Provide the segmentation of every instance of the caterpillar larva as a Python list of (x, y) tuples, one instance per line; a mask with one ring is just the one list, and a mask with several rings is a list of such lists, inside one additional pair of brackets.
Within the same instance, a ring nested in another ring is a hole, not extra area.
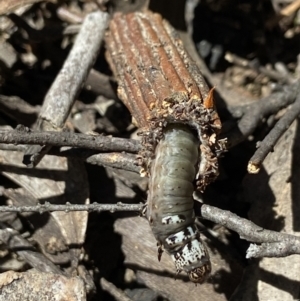
[(196, 168), (199, 156), (199, 141), (192, 132), (186, 125), (174, 124), (169, 124), (164, 131), (164, 137), (156, 147), (155, 158), (152, 162), (147, 205), (147, 217), (151, 226), (154, 235), (160, 247), (162, 246), (171, 256), (178, 272), (184, 271), (188, 273), (190, 280), (197, 283), (202, 283), (209, 275), (211, 270), (211, 266), (207, 250), (200, 238), (200, 234), (194, 224), (193, 196), (194, 188), (193, 182), (196, 174)]
[(193, 282), (202, 283), (209, 275), (211, 267), (207, 250), (201, 239), (194, 223), (193, 196), (194, 187), (201, 191), (218, 176), (218, 155), (224, 150), (224, 142), (216, 137), (222, 126), (214, 106), (213, 95), (213, 89), (209, 89), (197, 66), (190, 58), (176, 32), (162, 17), (149, 11), (126, 14), (116, 13), (111, 20), (106, 37), (107, 58), (112, 70), (118, 81), (118, 95), (130, 111), (136, 124), (140, 127), (143, 148), (140, 154), (140, 163), (143, 176), (149, 176), (149, 191), (146, 210), (146, 214), (153, 232), (159, 244), (159, 259), (164, 248), (174, 260), (177, 272), (186, 271)]

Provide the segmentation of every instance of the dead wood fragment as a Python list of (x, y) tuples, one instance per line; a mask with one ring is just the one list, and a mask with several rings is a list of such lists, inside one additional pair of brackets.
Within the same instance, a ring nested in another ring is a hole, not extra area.
[(224, 148), (224, 141), (218, 140), (217, 135), (222, 127), (214, 105), (213, 91), (209, 89), (199, 69), (186, 52), (176, 31), (160, 15), (149, 12), (144, 13), (138, 12), (126, 15), (119, 13), (115, 14), (109, 25), (109, 31), (106, 36), (107, 57), (111, 67), (118, 81), (118, 94), (131, 113), (141, 130), (143, 150), (140, 152), (141, 158), (142, 173), (149, 175), (151, 163), (157, 143), (163, 138), (163, 129), (170, 123), (178, 123), (187, 124), (197, 131), (198, 137), (201, 142), (201, 156), (204, 158), (199, 166), (196, 177), (197, 188), (201, 191), (218, 176), (218, 167), (217, 158)]
[(272, 152), (275, 146), (279, 139), (290, 126), (293, 122), (300, 114), (300, 94), (298, 94), (296, 100), (286, 112), (275, 125), (268, 135), (259, 143), (258, 148), (254, 154), (249, 161), (247, 169), (249, 173), (258, 173), (264, 160), (269, 153)]
[(268, 20), (266, 24), (267, 28), (272, 29), (282, 18), (287, 17), (297, 12), (298, 9), (299, 11), (300, 5), (300, 0), (297, 0), (293, 1), (281, 10), (278, 15), (276, 15), (272, 18), (269, 20)]
[(140, 172), (140, 167), (136, 165), (137, 161), (137, 157), (135, 155), (120, 153), (111, 153), (107, 154), (96, 154), (89, 157), (85, 160), (87, 163), (101, 165), (129, 171), (132, 171), (138, 173)]
[[(205, 219), (212, 221), (238, 233), (242, 239), (259, 244), (263, 247), (256, 245), (256, 247), (250, 246), (247, 252), (247, 258), (259, 257), (258, 253), (262, 257), (270, 255), (271, 256), (281, 257), (288, 256), (292, 254), (300, 254), (300, 237), (284, 233), (268, 230), (258, 226), (248, 220), (230, 212), (208, 205), (201, 205), (201, 216)], [(34, 206), (0, 206), (0, 212), (40, 212), (40, 213), (52, 211), (95, 211), (99, 212), (104, 211), (109, 211), (113, 212), (118, 211), (141, 211), (143, 207), (143, 204), (125, 204), (121, 203), (113, 204), (100, 204), (96, 203), (83, 205), (73, 204), (57, 205), (51, 204), (47, 202), (47, 203)], [(281, 246), (280, 250), (277, 246)]]
[(34, 144), (54, 146), (69, 146), (106, 151), (117, 151), (121, 152), (124, 151), (136, 153), (140, 150), (140, 143), (136, 140), (127, 139), (111, 137), (107, 137), (98, 135), (96, 136), (66, 132), (46, 132), (32, 131), (29, 129), (22, 126), (18, 126), (16, 130), (8, 131), (0, 131), (0, 142), (10, 144)]
[(233, 117), (241, 119), (238, 122), (237, 127), (228, 133), (223, 134), (228, 140), (226, 145), (228, 149), (240, 143), (249, 137), (255, 130), (264, 118), (277, 113), (281, 109), (294, 102), (300, 90), (300, 86), (298, 82), (291, 85), (283, 87), (282, 91), (272, 93), (271, 95), (260, 100), (254, 103), (247, 105), (228, 108)]
[(0, 206), (0, 212), (35, 212), (42, 213), (46, 212), (63, 211), (67, 212), (72, 211), (87, 211), (91, 212), (94, 211), (98, 212), (107, 211), (113, 212), (120, 211), (139, 211), (143, 208), (143, 204), (125, 204), (121, 203), (113, 204), (100, 204), (96, 203), (88, 204), (72, 204), (68, 203), (61, 205), (52, 204), (47, 202), (43, 204), (39, 204), (32, 206)]
[[(122, 150), (122, 153), (113, 152), (111, 153), (103, 153), (95, 154), (95, 151), (89, 150), (86, 148), (74, 148), (65, 147), (58, 149), (51, 149), (47, 154), (63, 157), (68, 157), (79, 158), (90, 164), (108, 167), (130, 171), (137, 173), (140, 173), (140, 168), (137, 164), (137, 156), (129, 153), (124, 153)], [(0, 150), (24, 152), (27, 146), (23, 145), (4, 144), (0, 143)], [(0, 139), (1, 137), (1, 131), (0, 133)], [(126, 143), (129, 141), (126, 139)], [(139, 144), (136, 145), (139, 147)], [(54, 134), (57, 135), (57, 133)]]
[(279, 82), (285, 84), (292, 84), (296, 82), (296, 78), (294, 78), (289, 74), (283, 74), (279, 72), (274, 70), (270, 70), (265, 67), (261, 66), (255, 66), (257, 65), (252, 63), (252, 62), (240, 57), (235, 54), (228, 52), (225, 55), (225, 59), (229, 62), (236, 65), (246, 68), (249, 68), (255, 70), (259, 75), (259, 73), (263, 74), (267, 76), (271, 79)]
[[(204, 205), (201, 208), (201, 216), (214, 222), (222, 225), (238, 233), (242, 239), (243, 239), (260, 244), (262, 244), (263, 248), (258, 245), (249, 247), (247, 251), (247, 258), (257, 257), (259, 253), (262, 257), (270, 255), (271, 256), (282, 257), (294, 254), (300, 254), (300, 237), (284, 233), (280, 233), (275, 231), (267, 230), (256, 225), (247, 219), (241, 218), (229, 211), (225, 211), (212, 206)], [(269, 243), (264, 247), (264, 243)], [(281, 248), (277, 249), (279, 245)]]
[[(100, 11), (87, 15), (85, 19), (72, 49), (60, 72), (53, 83), (45, 98), (37, 124), (37, 129), (43, 131), (61, 131), (68, 116), (77, 94), (85, 80), (91, 67), (96, 59), (108, 21), (108, 14)], [(33, 167), (40, 161), (44, 154), (48, 152), (51, 147), (42, 148), (39, 146), (30, 146), (27, 151), (26, 154)]]
[[(243, 181), (243, 190), (244, 200), (251, 205), (248, 215), (249, 219), (263, 228), (279, 231), (283, 234), (287, 233), (296, 237), (299, 239), (300, 235), (299, 205), (300, 188), (299, 181), (300, 164), (299, 149), (300, 145), (299, 134), (299, 123), (297, 119), (278, 141), (273, 153), (265, 158), (260, 174), (255, 175), (247, 174)], [(277, 254), (275, 258), (266, 257), (259, 260), (257, 285), (255, 287), (260, 300), (288, 300), (297, 299), (299, 295), (299, 288), (300, 274), (298, 273), (299, 259), (299, 255), (295, 255), (279, 258)], [(266, 254), (270, 254), (270, 250), (275, 255), (277, 251), (284, 254), (288, 250), (284, 245), (290, 245), (289, 248), (293, 248), (293, 240), (288, 244), (283, 238), (276, 243), (269, 242), (271, 249), (266, 249), (265, 243), (259, 244), (255, 247), (256, 251), (262, 250), (261, 255), (267, 250)], [(282, 240), (284, 244), (279, 244)]]

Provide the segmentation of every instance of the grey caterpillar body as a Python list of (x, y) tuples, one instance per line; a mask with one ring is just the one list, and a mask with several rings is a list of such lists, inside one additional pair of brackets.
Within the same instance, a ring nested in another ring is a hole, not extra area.
[(151, 177), (149, 181), (149, 190), (147, 204), (147, 216), (154, 235), (159, 245), (159, 258), (161, 251), (161, 247), (170, 254), (175, 264), (178, 273), (182, 271), (186, 271), (193, 282), (200, 283), (204, 282), (209, 275), (211, 270), (211, 266), (207, 249), (201, 240), (200, 235), (194, 224), (193, 198), (194, 186), (193, 182), (195, 178), (197, 165), (199, 156), (199, 141), (194, 135), (189, 127), (185, 125), (175, 124), (170, 124), (165, 128), (164, 137), (159, 143), (156, 148), (155, 157), (152, 162), (151, 167)]
[(193, 282), (202, 283), (208, 276), (211, 270), (211, 266), (207, 250), (194, 223), (193, 198), (194, 190), (204, 191), (207, 185), (214, 181), (218, 175), (218, 156), (225, 150), (225, 141), (217, 138), (221, 128), (221, 123), (214, 104), (213, 89), (209, 89), (196, 63), (191, 59), (177, 33), (172, 26), (159, 15), (148, 11), (125, 14), (117, 12), (111, 20), (106, 37), (107, 59), (118, 82), (118, 94), (120, 98), (132, 114), (134, 122), (140, 129), (142, 149), (139, 153), (139, 164), (141, 168), (141, 176), (149, 176), (149, 191), (146, 210), (146, 215), (159, 246), (159, 259), (163, 249), (170, 254), (175, 264), (177, 272), (186, 271)]

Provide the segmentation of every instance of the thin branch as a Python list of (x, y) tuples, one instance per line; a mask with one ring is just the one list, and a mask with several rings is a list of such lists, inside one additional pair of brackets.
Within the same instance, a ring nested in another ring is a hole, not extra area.
[(272, 29), (282, 18), (287, 17), (297, 12), (298, 9), (299, 11), (300, 5), (300, 0), (293, 0), (295, 1), (291, 1), (291, 3), (282, 9), (279, 13), (279, 14), (274, 16), (274, 17), (267, 21), (266, 26), (270, 29)]
[(102, 166), (115, 168), (134, 172), (139, 173), (141, 168), (137, 164), (137, 159), (136, 155), (125, 153), (115, 153), (117, 152), (108, 153), (90, 154), (93, 152), (89, 150), (79, 149), (74, 149), (70, 148), (72, 149), (54, 151), (56, 150), (51, 150), (50, 153), (55, 155), (68, 157), (72, 157), (81, 158), (85, 160), (89, 164)]
[[(275, 231), (267, 230), (256, 225), (247, 219), (241, 218), (231, 212), (222, 210), (212, 206), (202, 205), (201, 212), (202, 217), (206, 219), (222, 225), (229, 229), (238, 233), (242, 239), (252, 242), (262, 244), (261, 246), (257, 245), (255, 248), (252, 244), (248, 249), (246, 257), (248, 258), (257, 257), (268, 257), (273, 254), (277, 257), (282, 257), (293, 254), (300, 254), (300, 237), (284, 233), (280, 233)], [(264, 243), (268, 243), (266, 248)]]
[(275, 125), (268, 135), (264, 139), (263, 141), (259, 143), (259, 147), (249, 161), (247, 169), (249, 173), (258, 173), (263, 162), (263, 161), (269, 153), (273, 151), (274, 147), (279, 139), (283, 134), (290, 126), (295, 119), (299, 116), (300, 112), (300, 93), (296, 99), (295, 103), (290, 107), (284, 115)]
[[(78, 93), (87, 77), (88, 73), (98, 54), (108, 21), (109, 16), (106, 12), (96, 11), (86, 16), (77, 37), (72, 49), (69, 54), (63, 66), (48, 92), (45, 98), (37, 123), (37, 129), (43, 131), (60, 131), (63, 127)], [(40, 146), (30, 146), (26, 153), (30, 161), (29, 165), (34, 166), (40, 161), (44, 154), (48, 152), (50, 147), (41, 148)]]
[(74, 204), (68, 203), (61, 205), (50, 204), (49, 202), (45, 202), (45, 204), (39, 204), (32, 206), (11, 206), (13, 205), (5, 206), (0, 206), (0, 212), (16, 212), (20, 213), (27, 212), (37, 212), (41, 214), (46, 212), (61, 211), (69, 212), (72, 211), (86, 211), (90, 212), (94, 211), (97, 212), (108, 211), (112, 212), (121, 211), (141, 211), (143, 207), (143, 204), (125, 204), (121, 203), (113, 204), (101, 204), (97, 203), (87, 204)]
[[(114, 152), (106, 153), (95, 154), (95, 151), (79, 148), (68, 148), (64, 147), (60, 149), (52, 148), (47, 154), (54, 155), (64, 157), (72, 157), (79, 158), (90, 164), (95, 165), (125, 170), (133, 172), (140, 173), (140, 168), (137, 164), (137, 159), (136, 155), (131, 154), (127, 153), (118, 153)], [(0, 143), (0, 150), (11, 151), (16, 151), (23, 152), (26, 150), (26, 146), (22, 145), (6, 144)], [(0, 136), (1, 138), (1, 131)]]
[[(284, 233), (280, 233), (275, 231), (267, 230), (258, 226), (247, 219), (241, 218), (235, 214), (209, 205), (201, 205), (201, 216), (205, 219), (212, 221), (238, 233), (242, 239), (262, 245), (255, 245), (251, 244), (246, 255), (247, 258), (258, 257), (267, 257), (271, 256), (282, 257), (294, 254), (300, 254), (300, 237)], [(97, 203), (81, 205), (73, 204), (68, 203), (64, 205), (55, 205), (47, 202), (44, 204), (38, 204), (34, 206), (0, 206), (0, 212), (37, 212), (41, 213), (55, 211), (90, 211), (88, 212), (94, 211), (98, 212), (107, 211), (113, 212), (120, 211), (134, 211), (141, 212), (145, 204), (125, 204), (121, 203), (113, 204), (99, 204)]]
[(275, 70), (270, 70), (262, 66), (258, 66), (252, 62), (243, 58), (240, 57), (235, 54), (228, 52), (225, 55), (225, 59), (229, 62), (236, 65), (246, 68), (249, 68), (257, 72), (265, 75), (272, 79), (282, 83), (289, 84), (295, 83), (297, 79), (293, 78), (290, 74), (283, 74)]
[(111, 167), (115, 168), (134, 172), (139, 173), (141, 169), (140, 167), (136, 165), (136, 156), (131, 154), (117, 153), (103, 153), (99, 154), (96, 154), (89, 157), (85, 160), (88, 163), (95, 165), (102, 165), (106, 167)]
[(114, 137), (97, 136), (82, 134), (66, 132), (46, 132), (32, 131), (27, 128), (22, 126), (18, 126), (16, 130), (8, 131), (0, 131), (0, 143), (11, 144), (24, 144), (37, 145), (60, 146), (68, 146), (84, 148), (97, 150), (102, 151), (113, 151), (120, 152), (124, 151), (128, 152), (137, 153), (140, 149), (140, 145), (139, 141), (131, 139), (116, 138)]
[(295, 236), (293, 240), (291, 237), (288, 238), (278, 242), (264, 243), (260, 245), (254, 244), (250, 244), (250, 245), (247, 251), (246, 258), (250, 258), (271, 257), (283, 257), (295, 254), (300, 254), (299, 251), (300, 250), (298, 242), (299, 238)]
[(100, 11), (96, 11), (86, 16), (73, 46), (62, 68), (57, 76), (45, 98), (41, 111), (40, 120), (44, 120), (50, 122), (54, 130), (63, 127), (68, 116), (71, 108), (75, 100), (76, 96), (81, 88), (98, 54), (107, 24), (108, 20), (108, 14)]
[(240, 143), (249, 137), (255, 130), (264, 118), (270, 115), (277, 113), (279, 110), (284, 108), (295, 101), (296, 98), (300, 91), (300, 83), (298, 82), (291, 85), (284, 87), (282, 91), (273, 93), (269, 96), (251, 104), (239, 107), (232, 108), (228, 108), (231, 113), (233, 117), (240, 118), (237, 128), (233, 130), (226, 135), (227, 139), (227, 147), (230, 148)]

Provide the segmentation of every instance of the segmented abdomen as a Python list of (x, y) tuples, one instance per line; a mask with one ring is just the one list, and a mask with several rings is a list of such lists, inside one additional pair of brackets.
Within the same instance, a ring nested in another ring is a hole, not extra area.
[(172, 257), (175, 263), (178, 272), (183, 270), (188, 273), (192, 281), (202, 283), (207, 277), (211, 270), (210, 265), (209, 256), (207, 251), (194, 224), (193, 196), (194, 186), (193, 182), (195, 178), (197, 165), (199, 156), (199, 141), (188, 126), (180, 124), (169, 124), (164, 131), (164, 137), (159, 143), (156, 148), (155, 155), (151, 165), (151, 176), (149, 180), (149, 190), (147, 206), (147, 216), (155, 236), (158, 242)]

